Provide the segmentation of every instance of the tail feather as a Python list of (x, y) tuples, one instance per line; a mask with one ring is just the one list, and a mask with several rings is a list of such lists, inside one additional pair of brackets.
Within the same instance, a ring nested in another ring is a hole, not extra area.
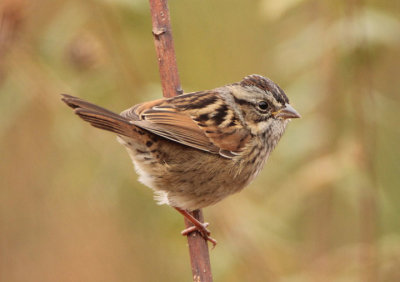
[(113, 132), (124, 136), (131, 137), (135, 137), (134, 125), (130, 123), (129, 119), (123, 117), (113, 112), (76, 97), (66, 94), (62, 94), (62, 101), (72, 108), (77, 115), (85, 121), (90, 123), (94, 127)]
[(120, 115), (104, 108), (74, 96), (66, 94), (60, 94), (62, 95), (62, 99), (61, 100), (67, 104), (69, 106), (74, 109), (80, 109), (78, 108), (92, 110), (96, 112), (101, 113), (118, 118), (123, 118)]
[(84, 110), (80, 109), (75, 111), (76, 114), (84, 120), (90, 123), (94, 127), (110, 131), (119, 134), (124, 135), (129, 137), (132, 133), (131, 134), (132, 129), (132, 125), (128, 123), (122, 122), (119, 120), (113, 120), (112, 118), (105, 116), (100, 115), (97, 113), (90, 110)]

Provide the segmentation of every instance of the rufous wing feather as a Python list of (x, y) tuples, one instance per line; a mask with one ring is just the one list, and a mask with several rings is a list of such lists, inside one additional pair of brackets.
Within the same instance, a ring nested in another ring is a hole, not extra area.
[(137, 105), (120, 114), (127, 119), (132, 119), (131, 123), (156, 134), (188, 146), (213, 153), (218, 153), (225, 157), (231, 158), (240, 153), (248, 141), (250, 137), (248, 130), (244, 129), (233, 110), (228, 108), (221, 97), (212, 92), (205, 92), (204, 95), (197, 93), (183, 95), (168, 99), (162, 99)]

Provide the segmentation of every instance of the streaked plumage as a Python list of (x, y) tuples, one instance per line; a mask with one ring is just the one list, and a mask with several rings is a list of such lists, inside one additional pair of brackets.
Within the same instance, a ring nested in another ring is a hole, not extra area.
[(142, 103), (124, 111), (119, 115), (73, 96), (63, 95), (62, 101), (74, 109), (76, 114), (96, 127), (117, 133), (118, 139), (126, 148), (143, 183), (153, 189), (160, 204), (167, 204), (180, 209), (193, 210), (214, 204), (231, 194), (239, 191), (252, 181), (262, 168), (269, 155), (283, 134), (289, 119), (301, 116), (289, 105), (289, 101), (283, 90), (269, 79), (258, 75), (249, 75), (240, 82), (207, 91), (203, 91)]
[[(228, 195), (239, 191), (255, 177), (263, 166), (269, 154), (281, 137), (288, 122), (287, 118), (273, 117), (274, 113), (285, 107), (289, 101), (283, 90), (269, 79), (256, 75), (245, 77), (241, 82), (211, 90), (185, 94), (171, 98), (152, 101), (137, 105), (124, 111), (119, 115), (75, 97), (64, 95), (63, 101), (73, 108), (78, 115), (96, 127), (117, 133), (119, 141), (127, 148), (143, 183), (156, 191), (159, 202), (190, 210), (201, 208), (216, 203)], [(266, 110), (256, 108), (261, 100), (268, 104)], [(295, 111), (290, 117), (297, 117)]]

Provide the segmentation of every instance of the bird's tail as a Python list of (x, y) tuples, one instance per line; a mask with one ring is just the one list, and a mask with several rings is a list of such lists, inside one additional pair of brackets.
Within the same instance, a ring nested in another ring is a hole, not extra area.
[(135, 126), (127, 119), (118, 114), (96, 105), (73, 96), (65, 94), (62, 94), (62, 101), (72, 108), (77, 115), (85, 121), (90, 123), (94, 127), (109, 131), (128, 137), (132, 137), (132, 138), (136, 136), (135, 131), (136, 126)]

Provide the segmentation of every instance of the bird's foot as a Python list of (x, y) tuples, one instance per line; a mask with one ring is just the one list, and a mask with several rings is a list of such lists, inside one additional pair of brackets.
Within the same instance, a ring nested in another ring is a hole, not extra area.
[(187, 211), (180, 208), (175, 207), (175, 209), (183, 215), (189, 221), (194, 225), (187, 228), (181, 232), (182, 235), (187, 236), (191, 233), (196, 231), (200, 233), (200, 234), (205, 240), (210, 242), (213, 244), (213, 248), (217, 245), (217, 241), (211, 237), (210, 236), (210, 232), (207, 228), (209, 224), (210, 223), (203, 223), (198, 220), (191, 214)]
[(181, 233), (183, 236), (187, 236), (193, 232), (198, 231), (203, 238), (213, 244), (213, 248), (217, 245), (217, 241), (214, 238), (210, 237), (211, 232), (207, 229), (207, 225), (208, 227), (209, 223), (204, 223), (198, 222), (201, 224), (197, 225), (194, 225), (183, 230)]

